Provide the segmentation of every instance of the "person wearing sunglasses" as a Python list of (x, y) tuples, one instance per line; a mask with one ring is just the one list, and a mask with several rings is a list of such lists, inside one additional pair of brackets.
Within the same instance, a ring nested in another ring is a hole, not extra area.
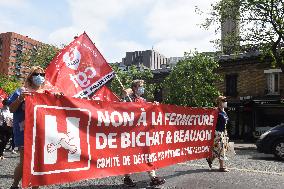
[(228, 148), (229, 140), (226, 127), (228, 120), (228, 116), (224, 109), (227, 108), (227, 100), (225, 96), (219, 96), (216, 100), (216, 101), (218, 108), (218, 115), (216, 127), (215, 129), (214, 142), (212, 150), (212, 157), (210, 157), (206, 159), (210, 169), (212, 168), (212, 163), (215, 158), (218, 158), (220, 167), (219, 166), (219, 171), (222, 172), (226, 172), (230, 171), (226, 168), (225, 169), (224, 161), (228, 159), (226, 155), (226, 152)]
[[(15, 91), (9, 98), (8, 101), (9, 108), (10, 110), (13, 114), (13, 124), (14, 140), (15, 146), (19, 148), (20, 156), (20, 161), (16, 167), (14, 171), (14, 181), (11, 187), (9, 188), (13, 189), (17, 189), (20, 181), (22, 177), (23, 164), (24, 150), (24, 131), (25, 107), (25, 103), (24, 103), (26, 95), (30, 95), (33, 93), (44, 93), (46, 89), (45, 84), (45, 73), (44, 69), (38, 66), (35, 66), (30, 69), (30, 73), (27, 76), (23, 86)], [(39, 188), (37, 187), (32, 187), (35, 188)]]

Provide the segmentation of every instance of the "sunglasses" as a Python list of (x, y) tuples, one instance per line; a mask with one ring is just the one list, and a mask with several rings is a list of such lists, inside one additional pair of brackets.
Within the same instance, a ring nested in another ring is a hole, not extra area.
[(33, 73), (32, 76), (39, 76), (39, 75), (44, 77), (45, 75), (45, 73)]
[(220, 101), (224, 102), (227, 102), (227, 99), (223, 99)]

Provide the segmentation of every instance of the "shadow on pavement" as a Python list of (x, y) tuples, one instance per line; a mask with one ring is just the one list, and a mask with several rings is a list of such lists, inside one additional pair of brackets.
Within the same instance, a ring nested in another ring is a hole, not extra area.
[(210, 168), (207, 168), (203, 169), (196, 169), (194, 170), (190, 169), (192, 170), (182, 171), (176, 171), (175, 174), (167, 176), (168, 177), (164, 177), (166, 180), (171, 178), (178, 177), (184, 175), (198, 173), (211, 172), (213, 171), (208, 169)]
[(252, 156), (256, 153), (258, 152), (254, 149), (249, 149), (245, 150), (243, 149), (241, 150), (235, 149), (236, 154), (239, 155), (251, 155)]
[[(66, 187), (60, 187), (60, 189), (90, 189), (88, 188), (93, 189), (114, 189), (131, 188), (124, 185), (125, 184), (121, 184), (119, 185), (94, 185), (82, 186)], [(156, 187), (151, 187), (148, 185), (150, 181), (136, 181), (136, 186), (134, 187), (130, 187), (134, 189), (137, 188), (146, 188), (150, 189), (150, 188), (152, 189)]]
[(12, 178), (13, 180), (13, 175), (0, 175), (0, 179), (5, 179), (10, 178), (8, 179)]
[[(65, 187), (60, 187), (60, 189), (88, 189), (116, 189), (127, 188), (131, 188), (124, 185), (125, 184), (121, 184), (119, 185), (93, 185), (83, 186)], [(181, 171), (177, 171), (172, 175), (171, 175), (164, 177), (163, 178), (167, 180), (168, 179), (176, 177), (183, 175), (198, 173), (207, 172), (212, 172), (211, 170), (207, 169), (197, 169), (193, 170)], [(158, 188), (156, 189), (163, 187), (163, 185), (155, 187), (153, 187), (149, 186), (149, 184), (150, 180), (146, 180), (144, 181), (136, 181), (136, 187), (130, 187), (134, 189), (136, 188), (140, 188), (153, 189)]]
[(82, 186), (66, 187), (60, 187), (60, 189), (88, 189), (86, 188), (95, 189), (106, 189), (110, 188), (112, 189), (116, 189), (127, 188), (123, 185), (118, 185), (114, 186), (108, 185), (90, 185), (88, 186)]
[(273, 156), (253, 156), (250, 158), (249, 159), (255, 160), (259, 160), (274, 161), (280, 162), (282, 161)]

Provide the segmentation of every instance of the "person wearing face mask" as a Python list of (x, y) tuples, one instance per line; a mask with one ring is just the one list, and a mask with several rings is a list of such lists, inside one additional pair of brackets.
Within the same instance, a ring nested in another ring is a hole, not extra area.
[[(45, 88), (45, 73), (44, 69), (38, 66), (35, 66), (31, 68), (30, 72), (26, 78), (23, 87), (22, 87), (18, 89), (9, 97), (8, 102), (9, 108), (10, 110), (13, 114), (13, 122), (14, 142), (16, 147), (18, 147), (20, 154), (20, 161), (14, 171), (14, 181), (11, 187), (9, 188), (13, 189), (17, 189), (20, 181), (22, 177), (23, 164), (24, 150), (24, 134), (25, 104), (25, 96), (30, 95), (33, 93), (44, 93), (46, 89)], [(37, 187), (32, 187), (35, 188), (39, 188)]]
[(224, 109), (227, 108), (227, 101), (226, 97), (222, 96), (219, 96), (216, 100), (216, 101), (218, 108), (218, 115), (216, 127), (215, 129), (214, 142), (212, 150), (212, 157), (210, 157), (206, 159), (210, 169), (212, 168), (212, 163), (215, 158), (218, 158), (220, 166), (219, 171), (222, 172), (228, 172), (229, 170), (225, 168), (224, 163), (224, 161), (228, 159), (226, 156), (226, 152), (228, 148), (229, 139), (227, 133), (226, 126), (229, 119), (227, 114)]
[(128, 102), (141, 102), (139, 103), (147, 102), (145, 101), (147, 100), (142, 97), (143, 96), (145, 91), (144, 84), (144, 80), (134, 80), (131, 85), (131, 90), (130, 88), (128, 89), (123, 90), (123, 101)]
[[(123, 90), (123, 95), (124, 99), (123, 101), (127, 102), (131, 102), (146, 103), (147, 102), (145, 98), (142, 97), (142, 94), (143, 96), (145, 91), (144, 84), (144, 80), (135, 80), (132, 82), (131, 89), (127, 89)], [(165, 179), (161, 178), (156, 176), (156, 173), (153, 169), (152, 171), (148, 171), (148, 174), (150, 178), (150, 186), (156, 186), (161, 185), (165, 183)], [(130, 177), (129, 173), (124, 176), (124, 184), (129, 187), (133, 187), (136, 186), (136, 185)]]

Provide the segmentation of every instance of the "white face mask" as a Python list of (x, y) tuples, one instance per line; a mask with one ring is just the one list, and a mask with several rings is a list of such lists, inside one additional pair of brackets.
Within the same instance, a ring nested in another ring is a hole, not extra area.
[(227, 108), (227, 102), (223, 102), (222, 105), (223, 108)]
[(136, 91), (137, 95), (141, 96), (139, 95), (143, 95), (145, 90), (144, 87), (138, 87), (137, 92)]
[(33, 76), (32, 78), (33, 82), (36, 86), (40, 86), (41, 85), (45, 82), (45, 78), (43, 76), (37, 75), (39, 76)]

